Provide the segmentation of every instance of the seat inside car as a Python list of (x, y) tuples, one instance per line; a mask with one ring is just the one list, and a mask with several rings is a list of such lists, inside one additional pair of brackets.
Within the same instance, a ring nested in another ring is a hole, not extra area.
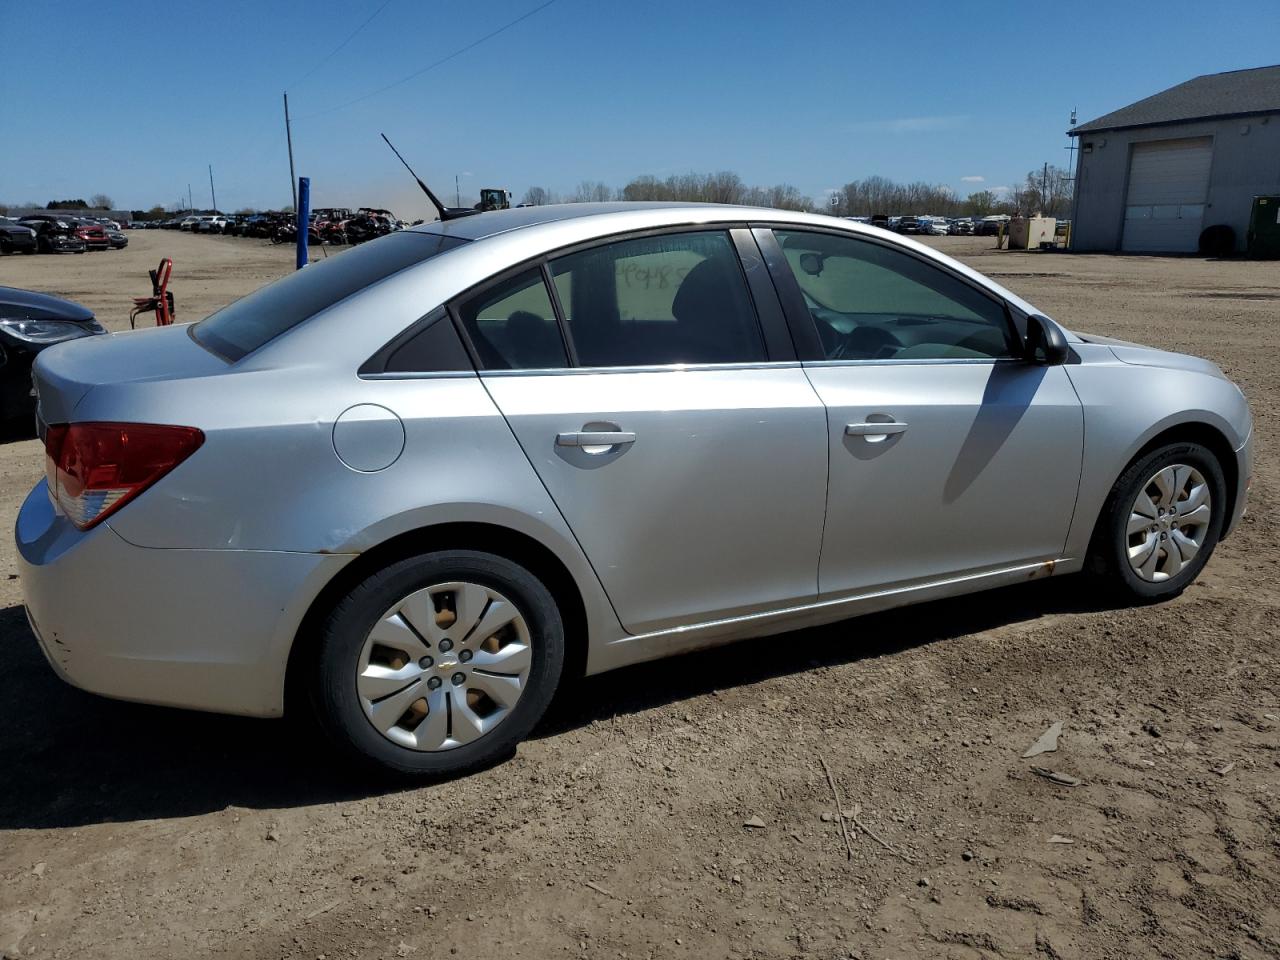
[(676, 350), (679, 355), (661, 362), (712, 363), (739, 360), (763, 359), (762, 344), (758, 332), (742, 322), (743, 317), (752, 317), (755, 311), (746, 296), (744, 285), (733, 264), (714, 259), (706, 259), (694, 266), (681, 283), (672, 302), (671, 312), (676, 322), (673, 338), (670, 333), (667, 348)]

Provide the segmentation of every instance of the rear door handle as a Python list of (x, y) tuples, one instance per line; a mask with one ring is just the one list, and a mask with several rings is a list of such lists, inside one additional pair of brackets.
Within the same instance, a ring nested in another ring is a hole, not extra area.
[(557, 446), (578, 447), (609, 447), (635, 443), (636, 437), (635, 432), (619, 431), (587, 431), (585, 432), (564, 432), (557, 435), (556, 442)]
[(876, 438), (882, 439), (888, 436), (904, 433), (908, 428), (908, 424), (901, 422), (870, 422), (848, 423), (845, 428), (845, 434), (849, 436), (863, 436), (869, 439)]

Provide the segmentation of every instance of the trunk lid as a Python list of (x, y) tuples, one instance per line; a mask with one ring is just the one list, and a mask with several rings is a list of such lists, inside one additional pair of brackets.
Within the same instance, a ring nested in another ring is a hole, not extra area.
[(73, 422), (76, 408), (91, 390), (99, 385), (195, 378), (217, 374), (227, 369), (226, 362), (208, 352), (190, 338), (187, 325), (162, 327), (86, 338), (52, 346), (39, 354), (33, 366), (33, 378), (37, 395), (38, 417), (45, 424)]

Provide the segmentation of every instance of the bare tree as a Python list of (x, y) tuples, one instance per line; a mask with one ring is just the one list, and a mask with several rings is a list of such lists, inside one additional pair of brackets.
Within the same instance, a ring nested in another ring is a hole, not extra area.
[(552, 193), (545, 188), (540, 186), (530, 186), (524, 195), (522, 202), (536, 206), (545, 205), (556, 202)]
[(96, 209), (109, 210), (114, 208), (114, 202), (110, 196), (102, 193), (91, 196), (89, 203), (90, 207)]
[(613, 199), (613, 190), (606, 184), (600, 181), (582, 181), (568, 198), (568, 202), (578, 203), (607, 201)]
[(1040, 213), (1046, 216), (1063, 217), (1069, 213), (1072, 200), (1074, 182), (1067, 171), (1053, 165), (1045, 165), (1039, 170), (1028, 171), (1021, 193), (1021, 199), (1025, 207), (1021, 211), (1029, 215)]
[(965, 214), (972, 217), (984, 217), (992, 214), (997, 207), (997, 198), (995, 194), (988, 190), (972, 192), (962, 205)]

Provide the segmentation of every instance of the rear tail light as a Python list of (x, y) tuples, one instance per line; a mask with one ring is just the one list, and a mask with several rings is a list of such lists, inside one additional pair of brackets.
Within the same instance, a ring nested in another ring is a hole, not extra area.
[(204, 432), (192, 427), (145, 424), (87, 422), (48, 426), (45, 439), (47, 479), (51, 496), (77, 527), (84, 531), (100, 522), (153, 484), (192, 454), (204, 441)]

